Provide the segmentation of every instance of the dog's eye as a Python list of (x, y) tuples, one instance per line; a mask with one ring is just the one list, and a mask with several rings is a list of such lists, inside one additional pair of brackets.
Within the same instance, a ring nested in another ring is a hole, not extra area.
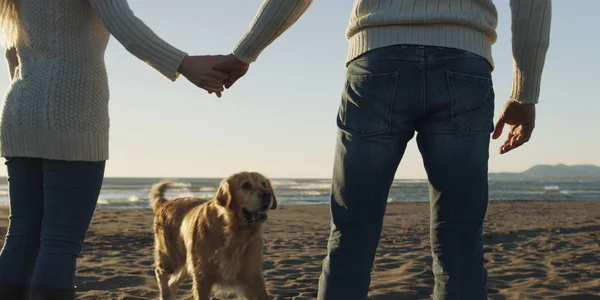
[(267, 184), (264, 182), (262, 182), (262, 186), (263, 188), (267, 188)]
[(251, 189), (252, 187), (251, 183), (247, 182), (245, 182), (242, 186), (243, 189)]

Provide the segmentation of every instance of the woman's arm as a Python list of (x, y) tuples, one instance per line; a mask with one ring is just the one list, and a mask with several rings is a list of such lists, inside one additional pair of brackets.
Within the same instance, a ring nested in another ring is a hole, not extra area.
[(93, 10), (108, 30), (129, 52), (155, 69), (172, 81), (175, 81), (179, 75), (179, 68), (187, 54), (171, 45), (159, 37), (147, 26), (133, 14), (126, 0), (88, 0)]
[(9, 73), (10, 78), (11, 80), (14, 78), (15, 72), (17, 68), (19, 65), (16, 48), (12, 47), (6, 49), (5, 53), (5, 57), (7, 62)]

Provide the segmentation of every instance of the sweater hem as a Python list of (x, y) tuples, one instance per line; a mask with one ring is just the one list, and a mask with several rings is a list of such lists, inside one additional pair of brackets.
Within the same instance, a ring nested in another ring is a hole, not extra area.
[(482, 32), (477, 30), (462, 26), (448, 25), (425, 25), (421, 26), (417, 25), (391, 25), (389, 26), (381, 26), (365, 27), (357, 32), (348, 39), (350, 44), (347, 58), (346, 65), (359, 56), (367, 52), (378, 48), (403, 44), (445, 47), (459, 49), (471, 52), (484, 58), (488, 61), (493, 71), (494, 63), (491, 48), (493, 40)]
[(27, 157), (69, 161), (83, 161), (96, 162), (105, 161), (109, 159), (108, 133), (57, 132), (42, 130), (4, 130), (0, 136), (0, 156), (5, 157)]

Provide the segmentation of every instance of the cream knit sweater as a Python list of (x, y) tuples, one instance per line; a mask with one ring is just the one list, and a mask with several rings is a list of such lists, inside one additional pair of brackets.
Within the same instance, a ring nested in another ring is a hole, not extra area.
[[(355, 0), (346, 34), (349, 41), (347, 62), (370, 50), (382, 47), (401, 44), (429, 45), (462, 49), (484, 57), (494, 67), (491, 47), (496, 42), (497, 12), (492, 0)], [(512, 100), (525, 103), (538, 103), (541, 77), (549, 41), (551, 14), (551, 0), (510, 0), (512, 16), (512, 39), (514, 63), (513, 86), (511, 96)], [(266, 47), (296, 21), (311, 4), (312, 0), (266, 0), (245, 35), (234, 49), (234, 55), (245, 62), (253, 62)]]
[(6, 157), (29, 157), (75, 161), (102, 161), (108, 159), (109, 119), (108, 111), (109, 91), (104, 59), (104, 54), (109, 38), (109, 33), (122, 43), (128, 51), (157, 70), (172, 81), (178, 77), (177, 70), (186, 54), (159, 38), (133, 14), (125, 0), (71, 0), (65, 1), (31, 0), (20, 2), (20, 15), (22, 26), (22, 37), (15, 48), (7, 50), (6, 56), (12, 81), (4, 100), (0, 130), (1, 156)]

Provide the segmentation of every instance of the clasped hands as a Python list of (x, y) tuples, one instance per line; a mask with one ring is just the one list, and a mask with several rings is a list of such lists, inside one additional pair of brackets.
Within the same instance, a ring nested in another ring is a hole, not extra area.
[(245, 75), (249, 68), (249, 64), (242, 61), (231, 54), (229, 55), (203, 56), (187, 56), (180, 65), (179, 72), (183, 76), (196, 86), (205, 90), (210, 94), (214, 93), (220, 98), (225, 88), (229, 88), (240, 78)]

